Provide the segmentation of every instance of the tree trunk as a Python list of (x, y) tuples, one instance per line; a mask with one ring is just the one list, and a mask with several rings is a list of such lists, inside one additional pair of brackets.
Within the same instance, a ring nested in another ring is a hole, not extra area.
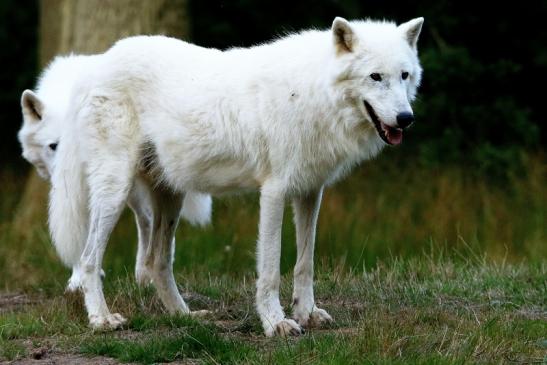
[[(73, 53), (89, 54), (103, 52), (119, 39), (132, 35), (145, 34), (163, 34), (182, 39), (189, 37), (189, 18), (187, 12), (187, 0), (40, 0), (40, 64), (43, 68), (55, 55)], [(45, 217), (47, 196), (49, 189), (48, 183), (42, 180), (33, 169), (28, 179), (14, 219), (14, 226), (17, 232), (26, 234), (31, 226)]]

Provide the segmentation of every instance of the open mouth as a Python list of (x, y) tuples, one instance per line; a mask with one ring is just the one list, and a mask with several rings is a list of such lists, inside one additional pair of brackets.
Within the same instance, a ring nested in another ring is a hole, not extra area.
[(373, 122), (379, 135), (384, 142), (390, 145), (399, 145), (402, 141), (403, 133), (402, 129), (389, 126), (381, 121), (379, 119), (371, 105), (365, 100), (364, 103), (365, 107)]

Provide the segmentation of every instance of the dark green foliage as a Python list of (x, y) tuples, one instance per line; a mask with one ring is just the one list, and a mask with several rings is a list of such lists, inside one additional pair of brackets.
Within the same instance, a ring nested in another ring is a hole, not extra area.
[(1, 0), (0, 5), (0, 58), (1, 62), (0, 71), (0, 163), (19, 162), (20, 148), (16, 136), (16, 132), (20, 128), (22, 121), (20, 106), (20, 97), (23, 90), (34, 86), (37, 70), (38, 36), (37, 32), (38, 26), (38, 7), (37, 0)]
[(396, 154), (428, 165), (470, 163), (477, 170), (496, 177), (505, 177), (507, 170), (520, 166), (519, 151), (523, 149), (533, 150), (540, 148), (547, 129), (543, 123), (541, 79), (547, 68), (547, 31), (541, 25), (547, 13), (546, 2), (530, 2), (516, 10), (512, 3), (500, 3), (482, 8), (476, 2), (466, 1), (374, 1), (352, 0), (341, 1), (327, 0), (319, 3), (311, 0), (299, 1), (256, 2), (251, 0), (192, 2), (191, 7), (193, 15), (193, 39), (199, 44), (223, 48), (231, 46), (249, 46), (269, 40), (273, 34), (281, 35), (288, 31), (312, 27), (327, 28), (335, 16), (343, 16), (351, 19), (367, 17), (393, 19), (400, 22), (422, 15), (426, 20), (419, 44), (424, 70), (424, 79), (416, 109), (417, 123), (405, 138), (404, 146)]

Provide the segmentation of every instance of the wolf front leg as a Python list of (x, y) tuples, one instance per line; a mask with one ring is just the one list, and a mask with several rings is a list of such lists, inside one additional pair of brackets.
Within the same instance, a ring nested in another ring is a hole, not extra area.
[(304, 196), (293, 198), (293, 202), (294, 222), (296, 227), (297, 255), (297, 260), (294, 271), (293, 308), (293, 318), (301, 325), (305, 327), (310, 326), (318, 326), (325, 322), (331, 322), (332, 318), (326, 311), (317, 307), (314, 300), (313, 281), (313, 274), (314, 266), (313, 261), (316, 227), (322, 195), (322, 188), (320, 191)]
[(257, 265), (258, 277), (257, 282), (256, 305), (266, 336), (272, 336), (276, 334), (283, 336), (303, 334), (302, 328), (294, 320), (286, 318), (279, 300), (280, 270), (281, 238), (281, 230), (285, 196), (285, 192), (275, 183), (264, 184), (261, 190), (260, 203), (260, 213), (259, 234), (257, 252)]

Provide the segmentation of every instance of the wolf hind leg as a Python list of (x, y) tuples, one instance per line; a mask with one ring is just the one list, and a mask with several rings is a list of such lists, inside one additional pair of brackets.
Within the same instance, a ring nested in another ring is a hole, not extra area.
[(126, 159), (117, 159), (102, 163), (97, 160), (88, 162), (88, 165), (92, 168), (98, 164), (102, 167), (90, 176), (90, 214), (89, 235), (81, 257), (76, 269), (80, 278), (86, 307), (91, 327), (98, 329), (112, 329), (121, 326), (126, 320), (118, 313), (110, 313), (104, 297), (101, 278), (101, 266), (108, 239), (125, 205), (128, 193), (131, 187), (132, 166), (128, 166)]
[(125, 206), (136, 175), (136, 164), (139, 153), (139, 129), (131, 103), (119, 95), (93, 96), (79, 108), (78, 133), (75, 137), (80, 144), (80, 155), (86, 170), (86, 177), (89, 194), (89, 228), (86, 243), (75, 269), (79, 275), (90, 326), (96, 329), (110, 329), (120, 327), (126, 320), (119, 314), (110, 312), (105, 300), (100, 273), (104, 254), (109, 237)]
[(154, 252), (151, 246), (152, 239), (153, 213), (151, 189), (146, 181), (140, 178), (137, 178), (129, 194), (128, 205), (134, 213), (138, 231), (138, 246), (135, 269), (135, 276), (136, 280), (139, 285), (145, 285), (150, 284), (153, 278), (152, 273), (154, 257)]
[(151, 263), (151, 271), (153, 282), (159, 296), (168, 312), (173, 314), (178, 313), (191, 314), (190, 310), (180, 294), (173, 273), (173, 267), (175, 243), (175, 232), (179, 221), (183, 199), (183, 194), (172, 192), (167, 188), (160, 186), (153, 189), (151, 193), (151, 197), (153, 216), (153, 225), (149, 253), (145, 261)]

